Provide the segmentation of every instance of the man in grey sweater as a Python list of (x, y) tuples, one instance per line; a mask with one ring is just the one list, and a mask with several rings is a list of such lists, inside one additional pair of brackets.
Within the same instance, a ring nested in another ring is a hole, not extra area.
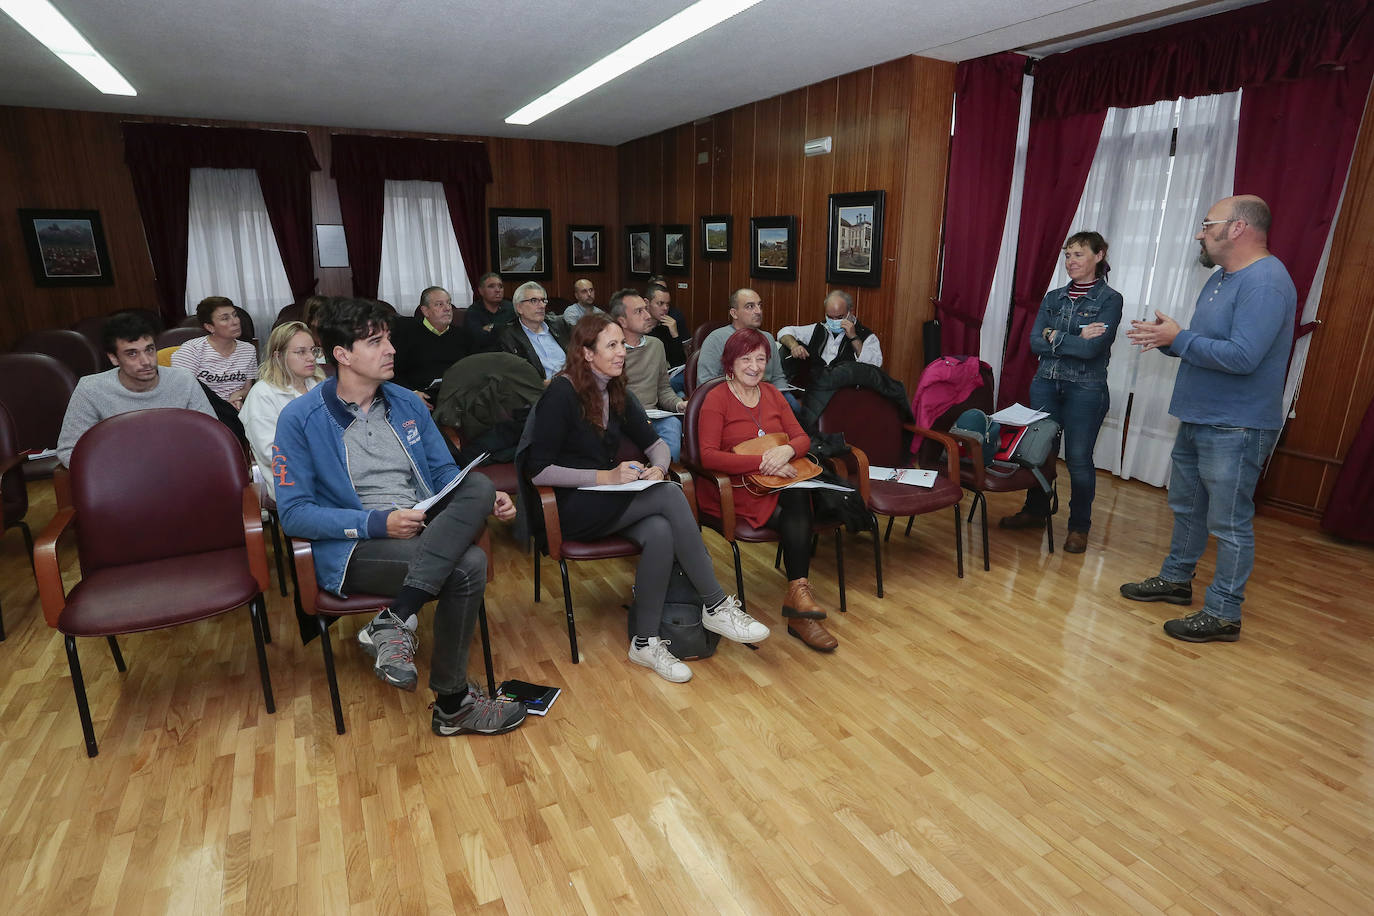
[[(610, 315), (625, 330), (625, 357), (624, 372), (628, 389), (648, 412), (657, 410), (679, 415), (685, 410), (686, 402), (672, 389), (668, 373), (668, 365), (662, 341), (648, 334), (656, 324), (644, 299), (634, 289), (624, 289), (615, 293), (610, 299)], [(677, 461), (680, 453), (682, 422), (679, 416), (650, 416), (650, 422), (658, 436), (670, 449), (670, 461)]]
[(73, 449), (82, 435), (95, 424), (109, 417), (132, 411), (153, 408), (182, 408), (195, 410), (216, 417), (201, 386), (189, 371), (172, 367), (158, 367), (154, 328), (147, 318), (138, 313), (122, 312), (111, 316), (102, 329), (104, 346), (114, 369), (80, 378), (69, 402), (58, 441), (58, 457), (64, 466), (69, 465)]

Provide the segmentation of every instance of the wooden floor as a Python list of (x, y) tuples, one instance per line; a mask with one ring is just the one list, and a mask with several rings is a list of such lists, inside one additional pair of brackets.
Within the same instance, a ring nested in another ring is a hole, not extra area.
[[(60, 638), (44, 624), (18, 533), (0, 543), (0, 591), (9, 638), (0, 648), (0, 901), (12, 913), (822, 912), (883, 913), (1372, 913), (1374, 900), (1374, 552), (1270, 519), (1257, 520), (1258, 555), (1240, 643), (1196, 646), (1171, 641), (1159, 630), (1171, 607), (1124, 602), (1116, 586), (1158, 572), (1170, 524), (1163, 492), (1102, 476), (1089, 553), (1048, 555), (1034, 532), (992, 532), (992, 572), (971, 547), (964, 580), (955, 578), (950, 515), (921, 519), (908, 540), (898, 527), (886, 551), (887, 598), (876, 600), (868, 538), (848, 543), (849, 614), (831, 616), (840, 650), (822, 657), (786, 635), (776, 612), (785, 585), (766, 546), (746, 548), (750, 608), (774, 629), (758, 653), (728, 643), (680, 686), (626, 662), (623, 610), (634, 564), (611, 561), (572, 569), (583, 663), (569, 664), (556, 566), (544, 561), (545, 601), (532, 604), (529, 558), (497, 532), (497, 581), (488, 594), (498, 674), (564, 686), (553, 712), (506, 736), (441, 739), (430, 734), (427, 693), (405, 694), (376, 681), (347, 621), (336, 644), (349, 733), (335, 736), (318, 645), (300, 646), (287, 598), (270, 596), (275, 716), (263, 713), (246, 611), (173, 631), (122, 639), (129, 672), (119, 675), (100, 640), (81, 643), (101, 755), (86, 758)], [(833, 551), (824, 544), (813, 571), (821, 601), (835, 604)], [(49, 486), (32, 486), (36, 530), (53, 515)], [(731, 583), (728, 548), (707, 534), (722, 583)], [(993, 519), (1016, 504), (993, 500)]]

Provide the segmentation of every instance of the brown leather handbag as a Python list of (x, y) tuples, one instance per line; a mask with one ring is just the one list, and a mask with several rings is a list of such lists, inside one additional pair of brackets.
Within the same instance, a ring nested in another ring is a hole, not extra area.
[[(775, 475), (768, 475), (757, 472), (744, 475), (745, 485), (763, 491), (780, 489), (795, 483), (814, 478), (822, 472), (822, 468), (807, 456), (798, 456), (791, 460), (790, 464), (797, 472), (796, 477), (783, 477)], [(744, 455), (761, 455), (772, 448), (788, 444), (790, 438), (784, 433), (773, 433), (742, 441), (732, 449), (733, 453)]]

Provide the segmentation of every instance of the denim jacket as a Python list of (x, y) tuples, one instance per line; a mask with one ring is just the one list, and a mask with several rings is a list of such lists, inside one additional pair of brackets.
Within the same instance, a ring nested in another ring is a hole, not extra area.
[[(1030, 348), (1040, 359), (1036, 378), (1059, 379), (1094, 387), (1105, 386), (1112, 344), (1122, 318), (1123, 297), (1099, 278), (1090, 291), (1075, 301), (1068, 297), (1068, 286), (1046, 293), (1030, 335)], [(1086, 341), (1078, 333), (1083, 326), (1095, 322), (1105, 323), (1106, 331), (1100, 336)], [(1045, 328), (1055, 329), (1054, 342), (1045, 339)]]

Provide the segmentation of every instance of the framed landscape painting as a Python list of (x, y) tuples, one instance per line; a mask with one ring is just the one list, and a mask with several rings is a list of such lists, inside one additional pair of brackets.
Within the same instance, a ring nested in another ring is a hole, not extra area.
[(796, 275), (796, 218), (792, 216), (751, 217), (750, 226), (751, 230), (750, 277), (779, 280), (794, 280)]
[(652, 225), (643, 224), (626, 226), (627, 261), (630, 275), (639, 278), (647, 278), (652, 272), (652, 256), (653, 252), (652, 237)]
[(69, 210), (19, 209), (18, 213), (28, 253), (34, 283), (41, 287), (60, 287), (112, 285), (113, 279), (99, 212), (95, 210)]
[(704, 216), (700, 218), (701, 240), (701, 257), (705, 260), (729, 260), (732, 252), (732, 215), (725, 214)]
[(603, 225), (569, 225), (567, 229), (568, 271), (573, 272), (599, 271), (604, 269), (603, 253)]
[(546, 280), (552, 276), (551, 259), (550, 211), (546, 209), (503, 209), (493, 208), (489, 211), (492, 269), (501, 274), (505, 281)]
[(663, 225), (662, 232), (661, 264), (664, 274), (687, 274), (689, 265), (690, 225)]
[(875, 287), (880, 285), (882, 264), (883, 219), (885, 191), (880, 190), (829, 195), (829, 223), (826, 276), (827, 283), (852, 284)]

